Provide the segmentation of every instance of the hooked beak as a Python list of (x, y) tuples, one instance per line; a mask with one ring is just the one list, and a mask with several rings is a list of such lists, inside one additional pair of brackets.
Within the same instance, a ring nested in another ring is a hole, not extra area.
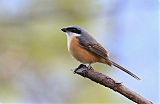
[(67, 28), (62, 28), (61, 31), (66, 32), (67, 32), (66, 29)]

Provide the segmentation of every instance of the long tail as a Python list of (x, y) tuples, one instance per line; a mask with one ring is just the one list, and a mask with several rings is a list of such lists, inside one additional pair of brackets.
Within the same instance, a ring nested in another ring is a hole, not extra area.
[(114, 66), (123, 71), (127, 73), (133, 77), (138, 80), (139, 80), (141, 79), (134, 74), (121, 66), (114, 62), (110, 60), (110, 61), (112, 64)]

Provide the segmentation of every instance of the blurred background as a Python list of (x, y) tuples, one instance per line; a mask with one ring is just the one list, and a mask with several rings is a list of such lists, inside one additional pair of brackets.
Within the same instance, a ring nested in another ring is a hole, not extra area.
[(111, 59), (123, 66), (124, 66), (141, 78), (142, 80), (138, 81), (115, 68), (109, 68), (102, 64), (94, 64), (93, 67), (99, 71), (111, 77), (127, 86), (129, 88), (135, 91), (156, 104), (159, 104), (159, 82), (158, 78), (159, 74), (158, 65), (158, 1), (154, 0), (76, 0), (4, 0), (0, 0), (0, 102), (5, 103), (50, 104), (48, 103), (57, 104), (108, 104), (134, 104), (131, 101), (119, 94), (109, 89), (95, 83), (89, 80), (73, 74), (73, 69), (77, 67), (80, 63), (73, 59), (68, 52), (66, 38), (65, 34), (60, 31), (61, 28), (72, 25), (79, 25), (87, 30), (109, 51)]

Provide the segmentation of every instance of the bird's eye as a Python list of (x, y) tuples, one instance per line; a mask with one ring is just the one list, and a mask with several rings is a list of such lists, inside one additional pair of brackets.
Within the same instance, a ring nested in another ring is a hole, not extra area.
[(77, 29), (78, 28), (70, 27), (72, 28), (68, 28), (67, 30), (74, 33), (81, 34), (81, 30)]

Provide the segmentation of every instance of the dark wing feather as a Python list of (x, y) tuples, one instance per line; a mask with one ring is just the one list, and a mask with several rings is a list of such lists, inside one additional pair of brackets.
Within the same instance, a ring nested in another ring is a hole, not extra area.
[[(95, 40), (91, 37), (88, 37), (84, 39), (85, 38), (77, 37), (78, 40), (81, 46), (91, 52), (105, 59), (108, 58), (108, 54), (106, 50)], [(91, 39), (86, 39), (89, 38)]]

